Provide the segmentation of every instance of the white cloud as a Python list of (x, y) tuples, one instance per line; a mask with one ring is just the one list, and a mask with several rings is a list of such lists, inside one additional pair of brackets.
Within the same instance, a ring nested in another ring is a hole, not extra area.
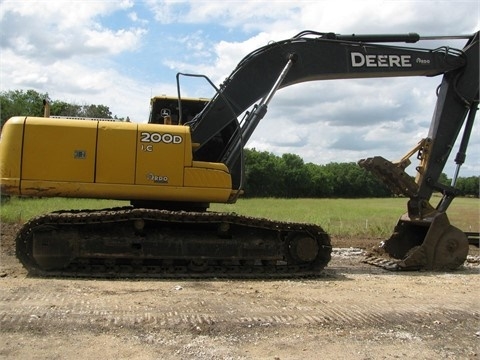
[(104, 27), (100, 22), (100, 18), (116, 11), (129, 8), (133, 4), (128, 1), (115, 2), (111, 1), (48, 1), (8, 1), (3, 3), (0, 12), (0, 18), (2, 22), (2, 37), (1, 44), (3, 49), (11, 49), (18, 54), (35, 57), (40, 61), (47, 62), (60, 58), (70, 58), (79, 53), (88, 54), (116, 54), (123, 51), (135, 49), (146, 31), (141, 28), (134, 28), (113, 30)]
[[(227, 29), (239, 29), (247, 33), (265, 32), (276, 33), (282, 38), (292, 36), (300, 30), (308, 29), (320, 31), (349, 32), (357, 33), (365, 30), (385, 32), (386, 25), (389, 32), (431, 31), (440, 28), (444, 35), (452, 31), (456, 34), (460, 30), (469, 34), (479, 28), (478, 3), (472, 0), (461, 0), (452, 2), (447, 0), (427, 1), (397, 1), (367, 0), (357, 3), (347, 0), (288, 1), (282, 0), (258, 1), (254, 0), (212, 1), (191, 0), (187, 1), (175, 0), (145, 0), (147, 4), (155, 15), (155, 19), (164, 24), (180, 23), (193, 24), (202, 24), (215, 23), (223, 26)], [(294, 29), (293, 33), (287, 33), (289, 29)], [(406, 25), (413, 28), (405, 29)]]
[(146, 32), (145, 29), (136, 29), (112, 31), (103, 29), (99, 31), (87, 30), (85, 33), (86, 38), (84, 44), (87, 47), (93, 49), (102, 49), (113, 54), (117, 54), (121, 52), (134, 49), (139, 45), (139, 41)]
[[(298, 16), (300, 6), (298, 2), (277, 0), (263, 1), (246, 0), (226, 1), (188, 1), (166, 0), (146, 0), (146, 3), (154, 14), (156, 20), (163, 24), (179, 23), (196, 24), (202, 24), (215, 23), (223, 26), (228, 29), (231, 28), (241, 29), (245, 31), (260, 31), (264, 28), (271, 28), (276, 22), (291, 18), (294, 19)], [(304, 5), (311, 2), (303, 2)]]

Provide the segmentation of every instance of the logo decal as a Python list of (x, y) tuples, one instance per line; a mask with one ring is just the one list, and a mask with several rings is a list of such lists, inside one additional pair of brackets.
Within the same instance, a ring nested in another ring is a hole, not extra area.
[(156, 143), (175, 144), (179, 144), (183, 142), (183, 140), (182, 136), (178, 135), (173, 135), (169, 133), (165, 133), (149, 132), (141, 132), (140, 137), (141, 135), (141, 140), (139, 141), (146, 143)]
[(86, 151), (84, 150), (74, 150), (74, 159), (86, 159)]
[(405, 68), (412, 67), (411, 59), (411, 55), (392, 55), (388, 54), (382, 55), (378, 55), (372, 54), (366, 55), (359, 52), (351, 52), (351, 63), (352, 67), (366, 67), (370, 68), (377, 67), (394, 67)]
[(162, 176), (156, 175), (152, 173), (148, 173), (147, 175), (147, 179), (154, 182), (155, 183), (161, 183), (163, 184), (168, 183), (168, 177), (166, 176)]

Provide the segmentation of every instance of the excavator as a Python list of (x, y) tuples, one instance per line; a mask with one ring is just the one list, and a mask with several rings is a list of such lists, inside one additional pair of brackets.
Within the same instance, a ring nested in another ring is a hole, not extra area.
[[(38, 216), (25, 223), (16, 237), (16, 255), (32, 276), (47, 276), (196, 278), (213, 277), (290, 277), (313, 276), (320, 274), (330, 261), (332, 248), (329, 235), (317, 224), (285, 222), (207, 210), (211, 203), (233, 203), (242, 195), (245, 179), (244, 148), (260, 121), (265, 117), (270, 102), (279, 89), (309, 81), (374, 78), (441, 76), (441, 83), (436, 90), (437, 100), (428, 135), (396, 162), (377, 156), (360, 160), (359, 165), (376, 175), (395, 193), (407, 199), (407, 212), (400, 217), (390, 238), (379, 245), (386, 256), (373, 258), (370, 263), (392, 270), (455, 270), (464, 263), (468, 252), (468, 240), (464, 232), (450, 224), (446, 211), (458, 192), (455, 187), (459, 168), (464, 162), (479, 100), (479, 33), (455, 36), (421, 36), (415, 33), (392, 34), (340, 35), (306, 30), (288, 39), (269, 43), (245, 56), (219, 87), (204, 75), (178, 73), (176, 97), (161, 96), (152, 99), (149, 123), (137, 123), (88, 119), (18, 116), (10, 118), (3, 127), (0, 144), (0, 173), (2, 194), (32, 197), (73, 197), (129, 200), (130, 206), (98, 210), (65, 210)], [(188, 98), (181, 95), (180, 77), (195, 76), (204, 78), (216, 90), (211, 98)], [(456, 159), (456, 172), (451, 185), (440, 184), (439, 177), (461, 132), (461, 139)], [(461, 50), (445, 46), (428, 49), (408, 45), (420, 41), (438, 40), (466, 39)], [(415, 153), (418, 161), (415, 177), (408, 175), (406, 169)], [(430, 202), (434, 191), (443, 195), (435, 207)]]

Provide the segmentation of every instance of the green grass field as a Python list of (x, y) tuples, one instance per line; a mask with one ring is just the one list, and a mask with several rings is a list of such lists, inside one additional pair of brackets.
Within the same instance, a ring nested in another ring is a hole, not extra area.
[[(407, 198), (388, 198), (386, 199), (244, 199), (233, 205), (213, 205), (212, 209), (218, 211), (232, 211), (240, 214), (287, 221), (316, 223), (321, 226), (329, 233), (334, 236), (353, 236), (384, 237), (391, 234), (393, 228), (402, 214), (406, 212)], [(448, 213), (451, 223), (465, 231), (480, 231), (480, 199), (457, 198), (450, 207)]]
[[(329, 233), (334, 236), (344, 236), (383, 237), (390, 235), (394, 226), (399, 218), (406, 210), (407, 199), (401, 198), (369, 199), (284, 199), (262, 198), (260, 199), (241, 199), (235, 204), (212, 204), (211, 211), (217, 211), (234, 212), (239, 214), (285, 221), (314, 223), (321, 226)], [(9, 202), (3, 203), (0, 209), (0, 221), (5, 222), (11, 222), (22, 223), (35, 216), (57, 210), (84, 209), (97, 209), (120, 206), (127, 206), (129, 202), (104, 200), (55, 198), (29, 199), (12, 198)], [(480, 200), (471, 198), (456, 198), (450, 207), (448, 213), (451, 223), (465, 231), (480, 231)]]

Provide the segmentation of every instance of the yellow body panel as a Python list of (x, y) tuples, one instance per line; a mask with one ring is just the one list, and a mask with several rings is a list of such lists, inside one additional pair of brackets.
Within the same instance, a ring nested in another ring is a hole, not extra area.
[[(142, 185), (137, 185), (86, 183), (39, 181), (22, 181), (22, 195), (40, 197), (50, 197), (61, 196), (83, 198), (116, 199), (123, 200), (151, 200), (174, 201), (203, 202), (215, 202), (222, 203), (227, 201), (231, 194), (231, 189), (227, 188), (182, 187)], [(61, 190), (61, 195), (57, 192)]]
[(0, 139), (0, 169), (1, 191), (3, 193), (19, 193), (20, 184), (22, 157), (22, 145), (24, 122), (25, 117), (13, 117), (4, 125)]
[(22, 179), (33, 180), (41, 180), (87, 182), (93, 182), (95, 166), (97, 122), (92, 121), (65, 120), (44, 118), (26, 118), (24, 131), (22, 169)]
[(231, 179), (227, 168), (224, 164), (216, 163), (201, 162), (193, 161), (193, 167), (189, 168), (185, 168), (185, 178), (184, 182), (185, 186), (193, 186), (191, 187), (199, 186), (209, 188), (231, 188)]
[[(170, 186), (183, 186), (183, 174), (185, 165), (190, 166), (191, 161), (191, 142), (185, 138), (190, 138), (188, 128), (184, 126), (149, 124), (138, 124), (138, 139), (136, 177), (135, 183), (142, 185), (162, 184)], [(190, 155), (190, 159), (189, 163), (185, 164), (186, 156), (186, 151)]]
[(117, 184), (134, 184), (135, 174), (131, 169), (135, 167), (136, 153), (135, 149), (137, 140), (136, 132), (137, 124), (118, 122), (100, 122), (98, 126), (98, 135), (96, 159), (96, 177), (95, 179), (97, 183)]
[(177, 125), (122, 123), (110, 121), (24, 117), (17, 117), (9, 120), (3, 128), (0, 144), (0, 169), (2, 192), (10, 195), (80, 197), (132, 200), (151, 200), (197, 202), (228, 202), (232, 192), (231, 177), (225, 164), (193, 161), (192, 156), (192, 145), (189, 127)]

